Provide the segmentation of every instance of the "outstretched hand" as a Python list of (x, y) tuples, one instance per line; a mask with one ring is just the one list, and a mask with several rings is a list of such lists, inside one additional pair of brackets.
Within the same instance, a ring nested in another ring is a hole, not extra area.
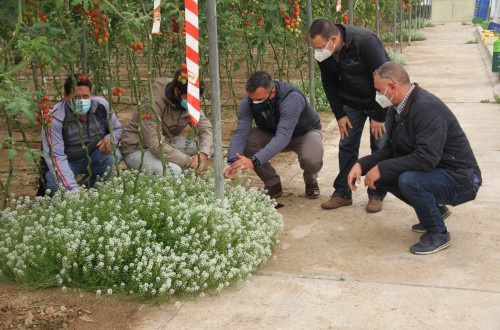
[(237, 153), (236, 155), (237, 159), (236, 161), (229, 165), (228, 165), (224, 168), (223, 173), (226, 178), (234, 178), (238, 172), (239, 170), (243, 173), (245, 173), (251, 170), (253, 170), (254, 166), (252, 160), (248, 158)]

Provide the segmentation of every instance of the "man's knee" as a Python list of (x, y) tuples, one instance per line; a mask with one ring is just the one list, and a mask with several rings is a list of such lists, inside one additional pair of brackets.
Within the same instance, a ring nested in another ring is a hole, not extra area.
[(322, 158), (318, 159), (318, 158), (304, 158), (299, 160), (300, 165), (302, 169), (303, 170), (312, 173), (318, 173), (321, 169), (323, 165), (323, 161)]
[(411, 188), (414, 188), (418, 183), (418, 179), (413, 171), (408, 171), (401, 174), (398, 179), (398, 186), (401, 191), (405, 191)]

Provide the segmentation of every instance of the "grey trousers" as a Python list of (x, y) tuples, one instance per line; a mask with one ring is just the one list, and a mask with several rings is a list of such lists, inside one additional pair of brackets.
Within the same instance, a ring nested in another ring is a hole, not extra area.
[[(313, 130), (300, 137), (293, 138), (288, 145), (282, 152), (288, 152), (292, 151), (297, 154), (300, 166), (303, 171), (303, 179), (306, 184), (312, 184), (316, 182), (319, 172), (323, 165), (323, 152), (322, 135), (321, 130)], [(257, 128), (253, 128), (247, 143), (244, 153), (246, 157), (250, 157), (266, 146), (274, 136), (273, 134)], [(255, 172), (264, 183), (265, 186), (271, 186), (280, 183), (280, 178), (271, 164), (268, 162), (254, 168)]]
[[(161, 160), (153, 155), (147, 148), (144, 152), (144, 157), (142, 167), (141, 169), (147, 169), (158, 175), (163, 175), (163, 169)], [(189, 141), (183, 137), (174, 137), (174, 138), (171, 144), (175, 148), (190, 156), (195, 155), (197, 152), (196, 146), (192, 140), (191, 143), (186, 143)], [(129, 168), (138, 169), (140, 164), (141, 158), (141, 151), (139, 150), (130, 154), (123, 159)], [(182, 174), (183, 170), (180, 166), (174, 163), (168, 162), (167, 165), (174, 173), (178, 175)]]

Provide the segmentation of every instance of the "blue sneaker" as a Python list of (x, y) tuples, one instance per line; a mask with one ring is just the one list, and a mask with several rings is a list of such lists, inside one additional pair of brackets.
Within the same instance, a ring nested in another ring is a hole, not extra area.
[(428, 231), (422, 235), (419, 242), (410, 247), (410, 252), (415, 253), (413, 254), (423, 255), (435, 253), (444, 249), (451, 245), (451, 238), (449, 232), (444, 233), (446, 234), (433, 233)]
[[(452, 213), (448, 208), (446, 205), (442, 205), (438, 206), (439, 209), (443, 220), (447, 219)], [(420, 233), (424, 233), (427, 231), (421, 223), (417, 223), (419, 224), (415, 224), (411, 227), (412, 231)]]

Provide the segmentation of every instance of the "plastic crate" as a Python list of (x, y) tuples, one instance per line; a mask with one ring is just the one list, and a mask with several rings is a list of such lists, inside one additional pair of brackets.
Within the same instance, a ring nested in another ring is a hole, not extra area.
[(493, 63), (492, 66), (492, 72), (500, 72), (500, 63)]
[(500, 40), (498, 40), (494, 42), (493, 48), (493, 52), (495, 53), (500, 52)]
[(483, 30), (487, 30), (490, 23), (489, 21), (483, 21), (481, 24), (481, 26)]

